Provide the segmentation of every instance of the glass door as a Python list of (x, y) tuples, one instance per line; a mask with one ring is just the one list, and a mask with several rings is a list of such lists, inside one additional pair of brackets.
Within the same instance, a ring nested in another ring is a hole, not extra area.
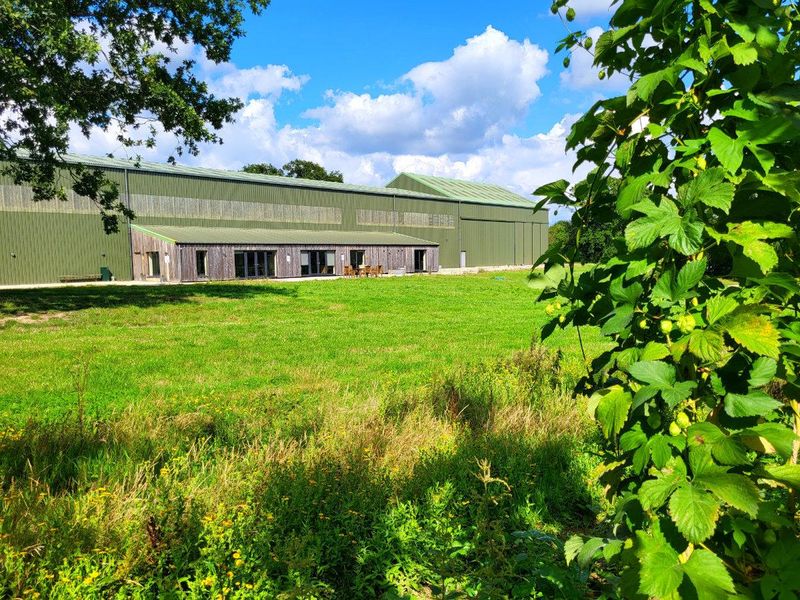
[(335, 274), (335, 252), (324, 250), (312, 250), (308, 251), (301, 251), (301, 276), (330, 275)]
[(365, 252), (362, 250), (350, 250), (350, 266), (354, 269), (358, 268), (364, 264), (364, 258)]
[(250, 279), (275, 277), (275, 252), (271, 251), (238, 251), (234, 252), (235, 273), (236, 278), (245, 278)]

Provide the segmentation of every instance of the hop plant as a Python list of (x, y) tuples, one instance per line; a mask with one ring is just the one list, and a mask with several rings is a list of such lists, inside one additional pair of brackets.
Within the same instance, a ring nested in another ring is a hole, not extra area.
[[(563, 179), (540, 187), (535, 193), (551, 204), (572, 206), (577, 226), (619, 217), (626, 224), (614, 258), (577, 272), (575, 247), (552, 248), (539, 259), (552, 286), (541, 297), (570, 304), (566, 313), (554, 316), (541, 333), (545, 338), (557, 327), (598, 326), (611, 347), (592, 360), (588, 374), (575, 391), (591, 393), (590, 406), (605, 440), (600, 478), (609, 502), (606, 537), (574, 537), (566, 543), (566, 557), (586, 567), (602, 556), (624, 597), (717, 599), (739, 595), (756, 598), (793, 597), (800, 587), (800, 531), (798, 517), (800, 425), (800, 243), (800, 108), (798, 10), (794, 3), (775, 0), (663, 0), (656, 2), (621, 0), (606, 30), (594, 44), (594, 59), (600, 79), (619, 73), (631, 79), (630, 89), (621, 96), (600, 100), (573, 125), (566, 143), (582, 163), (593, 165), (586, 178), (572, 185)], [(561, 51), (580, 51), (584, 32), (573, 32), (560, 44)]]

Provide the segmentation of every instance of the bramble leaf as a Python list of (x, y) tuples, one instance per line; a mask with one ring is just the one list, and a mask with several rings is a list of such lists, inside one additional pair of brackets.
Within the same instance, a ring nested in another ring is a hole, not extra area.
[(764, 416), (781, 407), (782, 403), (778, 401), (761, 391), (752, 391), (745, 395), (730, 393), (725, 396), (724, 404), (726, 413), (733, 417), (741, 417)]
[(698, 600), (728, 600), (735, 591), (735, 587), (731, 576), (722, 560), (709, 550), (699, 549), (693, 551), (683, 566), (683, 570), (695, 588)]
[(620, 432), (626, 421), (628, 416), (628, 411), (632, 403), (632, 396), (620, 386), (613, 386), (602, 393), (596, 408), (596, 415), (601, 424), (604, 435), (608, 438), (614, 437)]
[(780, 334), (769, 319), (765, 316), (742, 311), (732, 315), (721, 324), (723, 329), (738, 343), (752, 352), (775, 359), (779, 358), (779, 342)]
[(748, 385), (755, 388), (765, 386), (773, 380), (777, 371), (777, 364), (774, 359), (766, 357), (760, 357), (754, 361), (749, 374)]
[(719, 502), (709, 493), (692, 485), (684, 485), (673, 493), (668, 505), (671, 517), (680, 532), (692, 543), (701, 543), (713, 534), (719, 514)]
[(683, 573), (678, 554), (674, 549), (662, 539), (655, 539), (641, 532), (637, 532), (639, 547), (637, 554), (641, 565), (640, 572), (640, 582), (639, 591), (651, 597), (659, 598), (668, 597), (676, 592), (683, 578)]

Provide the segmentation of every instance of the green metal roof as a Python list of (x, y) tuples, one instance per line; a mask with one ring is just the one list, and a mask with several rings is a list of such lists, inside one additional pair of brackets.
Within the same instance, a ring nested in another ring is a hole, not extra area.
[(177, 226), (150, 225), (144, 226), (131, 224), (132, 229), (178, 244), (295, 245), (318, 245), (323, 244), (340, 245), (387, 246), (438, 246), (436, 243), (397, 233), (387, 232), (353, 231), (325, 231), (213, 227)]
[(124, 159), (74, 154), (63, 155), (65, 162), (104, 169), (112, 169), (206, 178), (333, 191), (370, 194), (417, 199), (457, 201), (481, 204), (530, 208), (534, 202), (496, 185), (470, 182), (444, 178), (411, 174), (402, 174), (415, 180), (429, 188), (429, 192), (416, 191), (392, 186), (396, 179), (385, 187), (380, 187), (257, 174), (227, 170)]
[(483, 183), (410, 173), (402, 173), (386, 186), (391, 188), (393, 184), (397, 184), (399, 179), (406, 177), (422, 185), (433, 193), (447, 198), (465, 200), (483, 204), (531, 208), (535, 202), (495, 184)]
[(63, 157), (66, 162), (104, 169), (114, 169), (173, 175), (189, 176), (245, 182), (325, 190), (395, 196), (423, 199), (442, 200), (438, 195), (384, 187), (379, 187), (278, 176), (274, 176), (219, 169), (172, 164), (85, 155), (70, 154)]

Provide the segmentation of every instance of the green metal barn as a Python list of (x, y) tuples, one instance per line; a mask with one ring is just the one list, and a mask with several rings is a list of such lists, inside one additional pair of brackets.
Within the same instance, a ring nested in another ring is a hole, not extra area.
[(0, 177), (0, 284), (26, 284), (95, 279), (109, 273), (117, 280), (158, 278), (167, 281), (343, 274), (358, 262), (381, 266), (381, 272), (437, 271), (441, 268), (532, 264), (547, 247), (548, 212), (535, 210), (534, 202), (499, 186), (403, 173), (382, 188), (153, 163), (72, 155), (68, 160), (103, 169), (119, 186), (121, 197), (137, 215), (133, 225), (124, 223), (119, 234), (105, 235), (93, 202), (70, 193), (66, 201), (33, 202), (31, 190)]

